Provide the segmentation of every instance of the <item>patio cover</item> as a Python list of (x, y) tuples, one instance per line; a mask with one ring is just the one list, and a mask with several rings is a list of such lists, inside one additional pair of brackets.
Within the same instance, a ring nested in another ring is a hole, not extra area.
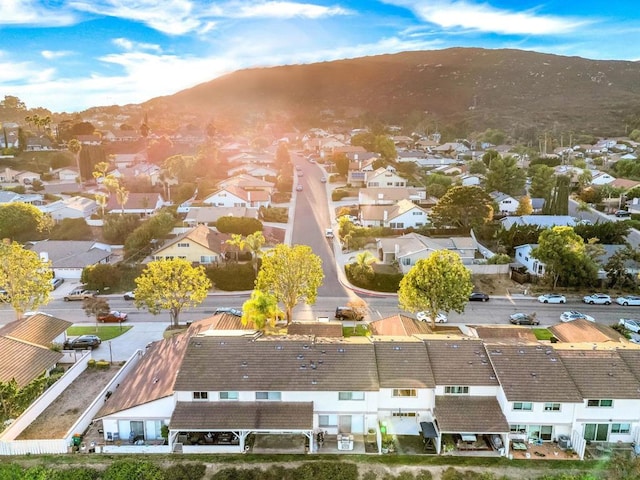
[(435, 409), (435, 415), (440, 431), (444, 433), (504, 433), (509, 432), (509, 426), (496, 397), (484, 396), (446, 395), (444, 396), (436, 396)]
[(423, 438), (437, 438), (438, 436), (433, 423), (431, 422), (420, 422), (420, 427), (422, 434)]
[(210, 431), (249, 430), (283, 430), (287, 431), (302, 430), (313, 430), (313, 402), (240, 402), (230, 401), (228, 402), (178, 402), (170, 420), (170, 430)]

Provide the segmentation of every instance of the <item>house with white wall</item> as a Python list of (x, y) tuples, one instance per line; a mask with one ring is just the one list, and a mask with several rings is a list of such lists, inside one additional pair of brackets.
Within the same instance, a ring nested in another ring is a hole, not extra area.
[(247, 207), (258, 208), (261, 206), (269, 207), (270, 203), (270, 193), (260, 190), (247, 190), (234, 186), (230, 186), (221, 188), (204, 199), (203, 203), (221, 207)]
[(498, 206), (498, 212), (502, 214), (511, 215), (515, 214), (519, 206), (519, 200), (510, 195), (497, 191), (489, 193), (491, 197)]
[(415, 203), (420, 203), (426, 201), (426, 190), (423, 188), (407, 187), (373, 187), (369, 188), (362, 188), (358, 190), (358, 205), (392, 205), (403, 199), (407, 199)]
[(367, 172), (365, 183), (367, 187), (391, 187), (395, 188), (407, 186), (407, 181), (406, 179), (387, 169), (381, 167), (381, 168), (371, 172)]
[(83, 269), (88, 266), (110, 263), (113, 254), (109, 245), (103, 243), (92, 241), (58, 240), (43, 240), (32, 244), (29, 249), (37, 253), (41, 258), (51, 261), (51, 266), (55, 277), (59, 278), (76, 280), (80, 279)]
[(409, 200), (401, 200), (394, 205), (366, 205), (361, 207), (360, 214), (360, 219), (363, 226), (367, 227), (382, 226), (400, 230), (410, 228), (416, 228), (430, 223), (429, 217), (427, 211)]

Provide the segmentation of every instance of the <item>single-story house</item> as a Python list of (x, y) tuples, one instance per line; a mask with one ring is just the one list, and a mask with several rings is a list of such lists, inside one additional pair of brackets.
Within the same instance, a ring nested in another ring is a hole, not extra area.
[(270, 193), (260, 190), (248, 191), (235, 186), (229, 186), (218, 190), (207, 197), (202, 201), (204, 203), (220, 207), (249, 207), (258, 208), (261, 206), (268, 207), (270, 204)]
[(406, 199), (400, 201), (394, 205), (366, 205), (361, 207), (360, 212), (360, 218), (363, 226), (367, 227), (380, 226), (388, 227), (394, 229), (416, 228), (430, 223), (427, 211), (423, 208)]
[(369, 188), (362, 188), (358, 190), (358, 201), (359, 205), (392, 205), (401, 200), (406, 199), (416, 203), (422, 203), (426, 198), (426, 192), (424, 188), (406, 187), (373, 187)]
[(29, 249), (37, 253), (41, 258), (51, 261), (52, 267), (55, 277), (66, 279), (80, 279), (83, 269), (88, 266), (109, 263), (112, 257), (111, 246), (94, 241), (54, 240), (43, 240), (32, 244)]
[(195, 226), (199, 224), (207, 225), (216, 222), (220, 217), (231, 216), (245, 218), (251, 218), (258, 219), (259, 215), (259, 210), (255, 208), (243, 207), (228, 207), (206, 206), (204, 207), (189, 207), (187, 214), (184, 221), (188, 226)]
[(179, 258), (185, 259), (193, 263), (205, 264), (220, 263), (224, 258), (224, 254), (229, 248), (225, 241), (231, 238), (230, 235), (221, 233), (204, 225), (198, 225), (198, 226), (169, 241), (153, 252), (152, 259), (157, 260)]
[(514, 225), (535, 225), (544, 228), (550, 228), (556, 226), (574, 226), (577, 224), (575, 219), (573, 217), (566, 215), (527, 215), (523, 216), (511, 216), (501, 219), (501, 223), (504, 228), (508, 230)]
[(44, 205), (38, 208), (44, 213), (48, 213), (55, 222), (68, 218), (83, 218), (88, 219), (92, 215), (98, 211), (98, 203), (93, 199), (77, 196), (60, 200)]
[(510, 195), (497, 191), (489, 193), (491, 197), (498, 206), (498, 210), (500, 213), (510, 215), (515, 214), (519, 206), (519, 200)]
[(110, 213), (136, 214), (142, 216), (149, 216), (164, 206), (164, 201), (162, 195), (154, 192), (144, 193), (140, 193), (130, 192), (124, 205), (120, 205), (115, 194), (110, 195), (105, 210)]

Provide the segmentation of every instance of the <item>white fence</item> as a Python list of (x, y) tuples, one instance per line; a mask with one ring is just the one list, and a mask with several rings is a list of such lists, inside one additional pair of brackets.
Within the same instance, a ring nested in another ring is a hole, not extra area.
[(465, 265), (473, 274), (494, 275), (509, 275), (509, 264), (499, 265), (477, 264), (471, 264), (469, 265)]
[(82, 355), (65, 373), (56, 383), (49, 388), (33, 403), (4, 431), (0, 437), (0, 442), (10, 441), (14, 440), (68, 387), (87, 367), (87, 363), (91, 356), (91, 350), (86, 350)]
[(579, 456), (580, 460), (584, 460), (585, 451), (586, 447), (586, 441), (578, 431), (573, 430), (571, 436), (571, 447)]
[(66, 434), (65, 440), (68, 445), (71, 444), (73, 434), (85, 432), (106, 400), (106, 396), (107, 392), (115, 390), (124, 377), (136, 366), (143, 355), (142, 350), (137, 350), (120, 369), (107, 386), (103, 389)]

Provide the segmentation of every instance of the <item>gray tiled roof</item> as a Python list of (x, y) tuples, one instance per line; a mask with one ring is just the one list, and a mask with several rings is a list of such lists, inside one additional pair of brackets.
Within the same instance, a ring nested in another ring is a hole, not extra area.
[(606, 325), (589, 321), (585, 319), (577, 319), (572, 321), (551, 326), (549, 329), (558, 340), (562, 342), (570, 342), (574, 343), (581, 342), (618, 342), (626, 340), (624, 336), (610, 327)]
[(267, 337), (253, 338), (209, 336), (191, 338), (176, 380), (175, 390), (182, 391), (371, 391), (379, 390), (374, 349), (370, 341), (361, 337), (312, 339), (314, 338)]
[(626, 364), (637, 380), (640, 381), (640, 349), (635, 349), (627, 350), (619, 349), (617, 352), (621, 358)]
[(435, 384), (424, 342), (416, 339), (402, 339), (398, 341), (386, 340), (382, 337), (374, 340), (375, 349), (380, 387), (385, 388), (434, 388)]
[(286, 332), (290, 335), (312, 335), (320, 337), (343, 337), (342, 322), (293, 322), (288, 327)]
[(10, 338), (6, 337), (0, 337), (0, 382), (5, 382), (15, 379), (19, 387), (24, 387), (47, 370), (53, 367), (63, 357), (62, 353), (54, 351), (48, 348), (34, 345)]
[(485, 385), (489, 386), (498, 385), (498, 381), (490, 363), (482, 342), (474, 340), (460, 339), (451, 339), (447, 340), (425, 340), (436, 385), (460, 385), (464, 386)]
[(240, 429), (263, 430), (281, 429), (292, 430), (311, 430), (313, 426), (313, 402), (231, 402), (178, 402), (173, 412), (169, 425), (171, 430), (227, 430)]
[(416, 334), (428, 334), (433, 333), (429, 322), (421, 322), (411, 317), (401, 314), (397, 314), (379, 320), (373, 321), (369, 324), (371, 330), (374, 335), (397, 336), (410, 336)]
[(36, 314), (24, 319), (17, 320), (6, 325), (0, 329), (0, 336), (10, 337), (22, 341), (42, 346), (48, 348), (55, 339), (69, 328), (73, 323), (68, 321), (44, 314)]
[(486, 345), (487, 352), (508, 401), (549, 402), (582, 402), (583, 398), (574, 383), (565, 366), (560, 360), (557, 352), (551, 347), (539, 345), (535, 346), (531, 345)]
[(585, 399), (594, 398), (634, 399), (640, 398), (640, 382), (634, 375), (628, 366), (616, 351), (605, 351), (583, 350), (579, 351), (569, 350), (558, 350), (557, 352), (577, 387)]
[(439, 430), (444, 433), (469, 433), (476, 434), (509, 432), (509, 426), (506, 419), (496, 398), (488, 396), (447, 395), (435, 397), (435, 414), (438, 424)]

